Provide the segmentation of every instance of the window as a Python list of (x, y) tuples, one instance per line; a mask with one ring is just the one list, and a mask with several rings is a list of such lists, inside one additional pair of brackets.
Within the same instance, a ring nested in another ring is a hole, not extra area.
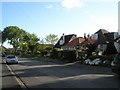
[(61, 45), (65, 44), (64, 43), (64, 40), (60, 40), (59, 43)]
[(98, 46), (98, 50), (104, 52), (106, 50), (107, 46), (106, 44), (101, 44), (99, 45)]
[(97, 40), (98, 38), (98, 34), (93, 34), (92, 36), (92, 40)]

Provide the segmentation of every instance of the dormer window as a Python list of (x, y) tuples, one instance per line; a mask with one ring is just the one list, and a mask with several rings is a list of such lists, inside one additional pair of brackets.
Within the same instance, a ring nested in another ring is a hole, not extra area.
[(98, 38), (98, 34), (93, 34), (92, 36), (92, 40), (97, 40)]
[(64, 40), (60, 40), (59, 43), (61, 45), (65, 44), (64, 43)]
[(65, 42), (65, 37), (64, 32), (62, 38), (59, 42), (59, 45), (63, 45)]

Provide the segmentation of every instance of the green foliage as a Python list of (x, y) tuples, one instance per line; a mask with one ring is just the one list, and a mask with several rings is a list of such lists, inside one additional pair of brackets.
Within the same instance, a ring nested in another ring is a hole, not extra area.
[(14, 26), (9, 26), (5, 28), (4, 29), (2, 32), (2, 45), (5, 41), (9, 41), (7, 42), (10, 43), (13, 47), (14, 48), (16, 53), (17, 53), (17, 50), (18, 48), (24, 50), (22, 51), (27, 52), (29, 49), (33, 54), (34, 50), (35, 52), (37, 48), (36, 47), (38, 44), (39, 39), (35, 34), (31, 34), (22, 29), (18, 28), (20, 27)]
[(64, 52), (63, 50), (62, 58), (63, 60), (67, 60), (68, 62), (72, 62), (77, 60), (76, 54), (77, 56), (77, 51), (75, 50), (65, 50)]
[(102, 56), (98, 55), (94, 55), (96, 56), (90, 56), (89, 59), (92, 60), (96, 59), (97, 58), (102, 58)]
[(101, 56), (101, 60), (105, 60), (112, 61), (114, 60), (115, 54), (111, 55), (107, 55)]
[(2, 32), (2, 43), (4, 43), (7, 39), (8, 41), (15, 49), (15, 52), (20, 45), (20, 43), (23, 39), (23, 34), (25, 31), (16, 26), (9, 26), (5, 28), (4, 29)]
[(60, 51), (62, 51), (60, 49), (56, 48), (54, 48), (51, 53), (50, 57), (54, 59), (58, 59), (61, 53)]
[(48, 54), (47, 50), (44, 49), (44, 50), (39, 51), (41, 52), (41, 56), (46, 56)]
[(50, 34), (45, 37), (46, 42), (54, 45), (58, 40), (58, 36), (53, 34)]
[(41, 52), (40, 51), (36, 51), (36, 54), (41, 54)]
[(0, 52), (5, 52), (5, 47), (4, 49), (1, 45), (0, 47)]
[(54, 48), (51, 53), (51, 58), (56, 59), (65, 60), (63, 61), (72, 62), (79, 60), (77, 58), (77, 53), (80, 51), (76, 50), (67, 50), (61, 51), (60, 49), (56, 48)]
[(87, 46), (88, 50), (87, 48), (87, 58), (91, 56), (92, 56), (92, 51), (93, 53), (96, 49), (97, 45), (95, 44), (91, 44)]

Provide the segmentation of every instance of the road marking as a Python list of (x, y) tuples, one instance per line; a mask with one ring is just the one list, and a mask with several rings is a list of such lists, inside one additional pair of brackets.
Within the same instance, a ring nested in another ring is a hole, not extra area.
[[(13, 71), (10, 67), (10, 66), (6, 64), (7, 67), (16, 80), (23, 90), (25, 89), (26, 90), (29, 88), (24, 84), (26, 83), (22, 83), (24, 82), (19, 78), (15, 72), (13, 72)], [(3, 62), (5, 63), (4, 59)]]

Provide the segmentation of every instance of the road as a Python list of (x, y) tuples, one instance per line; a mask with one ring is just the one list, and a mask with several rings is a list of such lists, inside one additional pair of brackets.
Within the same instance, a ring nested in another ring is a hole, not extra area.
[[(114, 73), (112, 73), (110, 68), (106, 67), (100, 67), (77, 64), (70, 63), (68, 64), (61, 64), (50, 62), (42, 61), (32, 60), (25, 58), (19, 58), (19, 64), (12, 64), (8, 66), (16, 73), (16, 74), (25, 85), (28, 88), (119, 88), (120, 84), (120, 82), (119, 84), (120, 79), (114, 76)], [(12, 77), (7, 74), (8, 75), (3, 75), (3, 79), (5, 80), (4, 76), (5, 77)], [(6, 83), (3, 83), (3, 87), (5, 84)], [(5, 68), (7, 67), (2, 67)]]
[(16, 89), (16, 88), (20, 90), (22, 90), (22, 89), (15, 77), (11, 72), (7, 66), (6, 63), (5, 63), (1, 60), (0, 59), (0, 64), (2, 64), (2, 90), (9, 89)]

